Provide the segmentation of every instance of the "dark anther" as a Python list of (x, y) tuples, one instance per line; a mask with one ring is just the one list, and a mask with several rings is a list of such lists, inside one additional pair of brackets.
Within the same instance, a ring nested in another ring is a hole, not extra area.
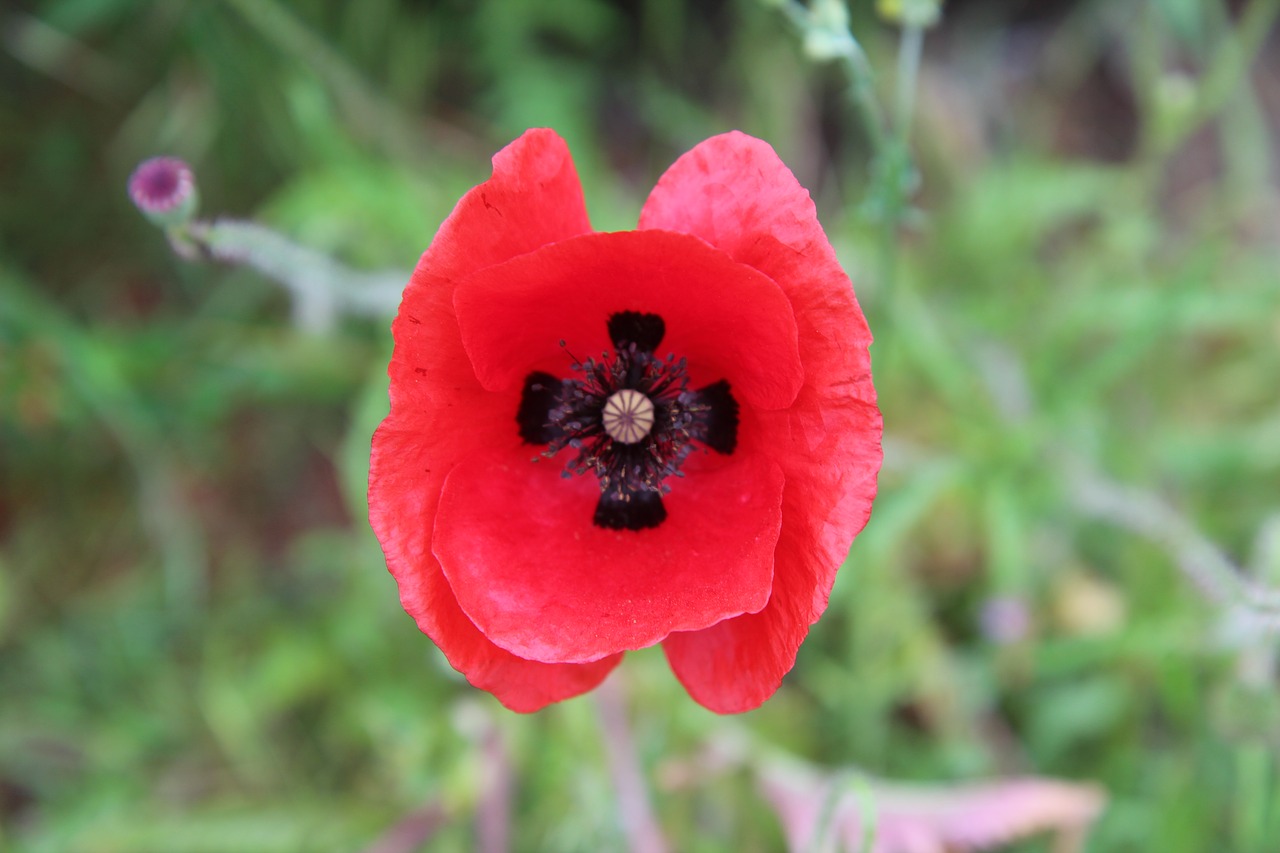
[(660, 315), (626, 311), (610, 315), (608, 322), (608, 332), (615, 349), (622, 350), (629, 344), (635, 344), (638, 351), (652, 354), (665, 336), (665, 324)]
[(712, 449), (722, 454), (731, 454), (736, 448), (739, 414), (738, 404), (731, 394), (729, 383), (725, 380), (720, 380), (693, 393), (692, 396), (698, 405), (705, 407), (704, 415), (696, 421), (693, 436)]
[(563, 381), (545, 372), (533, 372), (525, 380), (517, 415), (520, 437), (528, 444), (548, 444), (561, 435), (561, 430), (551, 424), (550, 412), (558, 404)]
[(624, 529), (637, 531), (658, 526), (667, 516), (661, 495), (645, 488), (621, 493), (614, 490), (609, 490), (600, 496), (592, 521), (598, 526), (610, 529)]
[(551, 457), (568, 448), (573, 455), (566, 463), (564, 476), (593, 474), (602, 490), (593, 518), (595, 525), (608, 529), (637, 531), (658, 526), (668, 517), (661, 497), (669, 491), (668, 478), (683, 476), (680, 468), (698, 442), (723, 455), (735, 451), (740, 410), (727, 381), (721, 380), (698, 390), (689, 390), (687, 363), (671, 354), (661, 358), (654, 353), (665, 334), (665, 323), (658, 315), (627, 311), (610, 315), (607, 328), (616, 352), (582, 360), (573, 357), (574, 378), (561, 379), (544, 372), (532, 372), (525, 380), (517, 415), (519, 434), (526, 443), (546, 445), (543, 456)]

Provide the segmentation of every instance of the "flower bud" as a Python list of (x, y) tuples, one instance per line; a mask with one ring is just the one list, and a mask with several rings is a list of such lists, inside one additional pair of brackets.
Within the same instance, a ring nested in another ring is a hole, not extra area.
[(852, 55), (856, 50), (856, 44), (849, 30), (849, 20), (848, 11), (843, 0), (816, 0), (810, 8), (809, 25), (804, 33), (803, 48), (806, 55), (814, 61), (826, 61)]
[(128, 182), (128, 190), (130, 197), (139, 210), (157, 226), (170, 227), (186, 223), (195, 213), (198, 197), (194, 175), (189, 166), (182, 160), (171, 157), (155, 157), (142, 162), (134, 171)]
[(941, 0), (877, 0), (876, 7), (878, 14), (887, 21), (906, 26), (931, 27), (939, 21), (941, 12)]

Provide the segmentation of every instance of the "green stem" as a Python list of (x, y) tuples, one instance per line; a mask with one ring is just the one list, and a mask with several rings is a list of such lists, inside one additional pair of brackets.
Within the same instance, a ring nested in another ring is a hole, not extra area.
[(816, 33), (832, 39), (836, 47), (822, 53), (823, 58), (840, 59), (849, 77), (851, 102), (861, 121), (872, 150), (871, 182), (868, 192), (869, 206), (880, 223), (879, 263), (881, 280), (889, 290), (896, 288), (899, 228), (906, 217), (908, 196), (915, 179), (915, 168), (910, 155), (910, 136), (923, 43), (923, 26), (917, 22), (904, 22), (899, 49), (892, 125), (876, 94), (873, 71), (866, 54), (847, 26), (843, 32), (832, 34), (830, 23), (816, 22), (813, 9), (797, 0), (785, 0), (780, 8), (806, 38)]
[[(892, 139), (886, 118), (875, 95), (874, 74), (864, 51), (849, 32), (849, 49), (839, 56), (851, 80), (851, 99), (859, 115), (872, 146), (873, 152), (877, 157), (885, 155)], [(809, 8), (796, 0), (788, 0), (780, 8), (800, 33), (808, 33), (814, 26)]]
[(117, 364), (114, 351), (87, 330), (78, 326), (42, 297), (18, 281), (0, 275), (0, 328), (7, 322), (21, 329), (37, 331), (52, 342), (68, 386), (115, 440), (135, 475), (138, 512), (145, 532), (155, 548), (163, 570), (166, 596), (176, 621), (193, 617), (204, 601), (208, 556), (202, 533), (187, 510), (160, 426), (147, 417)]
[[(1280, 0), (1252, 0), (1239, 17), (1239, 24), (1223, 36), (1210, 64), (1200, 79), (1194, 97), (1194, 106), (1150, 141), (1144, 164), (1144, 174), (1149, 183), (1157, 179), (1162, 165), (1197, 128), (1214, 118), (1247, 80), (1248, 70), (1257, 57), (1280, 12)], [(1161, 57), (1153, 35), (1146, 39), (1140, 67), (1148, 88), (1157, 85), (1161, 69)]]
[(895, 110), (895, 126), (897, 143), (905, 149), (908, 145), (915, 105), (918, 71), (921, 62), (924, 30), (919, 24), (908, 24), (903, 27), (900, 38), (897, 71)]
[(867, 853), (876, 849), (879, 812), (877, 805), (877, 793), (870, 780), (858, 770), (848, 770), (834, 774), (830, 780), (810, 839), (806, 849), (814, 853), (829, 849), (828, 840), (835, 829), (839, 810), (847, 794), (854, 794), (859, 814), (859, 825), (862, 831), (858, 846), (854, 850), (858, 853)]
[(845, 57), (845, 65), (852, 82), (852, 93), (854, 104), (860, 115), (876, 156), (881, 157), (889, 153), (892, 139), (885, 116), (875, 95), (874, 76), (865, 54), (855, 42), (853, 50)]
[(1273, 795), (1273, 772), (1271, 755), (1265, 747), (1251, 745), (1236, 748), (1236, 769), (1237, 789), (1235, 817), (1235, 830), (1237, 838), (1237, 848), (1244, 853), (1261, 853), (1268, 848), (1270, 812)]
[(355, 120), (355, 128), (370, 130), (384, 137), (390, 136), (393, 150), (400, 150), (408, 141), (403, 122), (390, 106), (381, 99), (356, 71), (337, 54), (326, 41), (315, 34), (285, 6), (271, 0), (223, 0), (247, 23), (281, 52), (305, 63), (335, 94), (339, 102)]
[(1203, 78), (1194, 118), (1187, 132), (1216, 113), (1236, 91), (1262, 47), (1280, 11), (1280, 0), (1253, 0), (1241, 15), (1238, 27), (1224, 39), (1224, 46), (1215, 54), (1215, 60)]
[(919, 24), (910, 23), (903, 25), (899, 45), (894, 106), (893, 136), (878, 155), (882, 160), (877, 174), (881, 182), (880, 190), (884, 203), (880, 261), (882, 281), (886, 287), (895, 290), (899, 287), (897, 272), (899, 229), (906, 215), (910, 188), (915, 179), (915, 167), (910, 154), (910, 138), (914, 115), (918, 73), (921, 61), (924, 29)]

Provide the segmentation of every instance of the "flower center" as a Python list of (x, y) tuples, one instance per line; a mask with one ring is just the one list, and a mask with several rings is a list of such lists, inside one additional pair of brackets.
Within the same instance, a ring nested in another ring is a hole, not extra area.
[(634, 444), (639, 442), (650, 433), (654, 423), (654, 405), (648, 397), (633, 389), (625, 388), (612, 394), (606, 401), (602, 411), (602, 424), (608, 435), (615, 441), (625, 444)]
[(517, 415), (520, 436), (527, 443), (548, 446), (541, 456), (549, 457), (568, 447), (576, 453), (566, 464), (564, 476), (595, 474), (602, 492), (592, 521), (599, 527), (638, 530), (658, 526), (667, 516), (661, 497), (671, 490), (666, 478), (683, 476), (680, 468), (698, 442), (722, 454), (732, 453), (737, 444), (738, 406), (725, 379), (697, 390), (689, 390), (686, 362), (670, 354), (660, 359), (654, 353), (666, 330), (660, 316), (627, 311), (613, 314), (607, 323), (615, 353), (573, 362), (578, 377), (562, 379), (537, 370), (526, 378)]

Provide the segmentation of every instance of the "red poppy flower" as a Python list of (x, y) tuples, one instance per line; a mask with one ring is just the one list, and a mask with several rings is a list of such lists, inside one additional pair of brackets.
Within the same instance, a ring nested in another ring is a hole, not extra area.
[(661, 642), (678, 680), (705, 707), (724, 713), (754, 709), (775, 691), (827, 601), (836, 571), (869, 514), (881, 458), (881, 419), (870, 374), (868, 327), (805, 191), (766, 143), (736, 132), (708, 139), (675, 162), (646, 201), (636, 232), (593, 232), (565, 141), (549, 130), (531, 130), (493, 157), (493, 177), (464, 195), (419, 262), (394, 323), (389, 415), (374, 435), (370, 482), (370, 517), (407, 610), (458, 670), (513, 710), (530, 711), (596, 687), (627, 652)]

